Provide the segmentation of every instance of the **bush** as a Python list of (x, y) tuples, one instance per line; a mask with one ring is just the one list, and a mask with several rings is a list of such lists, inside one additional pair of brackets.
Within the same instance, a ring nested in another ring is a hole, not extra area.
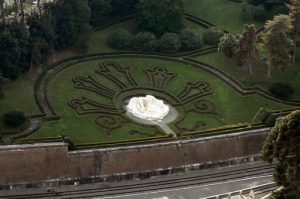
[(182, 29), (178, 36), (181, 42), (182, 50), (190, 50), (194, 49), (199, 48), (202, 46), (202, 43), (200, 35), (196, 32), (188, 28)]
[(250, 20), (254, 18), (255, 12), (255, 7), (252, 5), (248, 4), (245, 2), (241, 4), (241, 8), (242, 18), (246, 20)]
[(118, 29), (114, 31), (108, 36), (108, 43), (110, 47), (121, 50), (127, 50), (131, 48), (133, 37), (131, 33), (124, 29)]
[(9, 112), (4, 115), (4, 124), (9, 127), (14, 127), (12, 128), (18, 127), (22, 125), (26, 122), (26, 117), (25, 117), (23, 112), (13, 111)]
[(225, 34), (220, 38), (220, 42), (218, 46), (218, 51), (222, 51), (227, 57), (231, 58), (235, 55), (236, 51), (236, 48), (239, 41), (239, 36), (231, 33), (227, 33), (229, 34)]
[(165, 33), (161, 38), (159, 41), (158, 50), (165, 53), (173, 53), (178, 51), (181, 47), (181, 43), (177, 35), (178, 34), (172, 33)]
[(203, 39), (204, 43), (211, 45), (217, 45), (219, 43), (219, 39), (224, 35), (224, 32), (220, 29), (216, 27), (212, 27), (208, 29), (204, 32), (203, 37)]
[(282, 83), (278, 82), (279, 83), (274, 83), (270, 86), (269, 91), (275, 96), (282, 98), (288, 98), (294, 94), (294, 90), (290, 84), (286, 83)]
[(264, 7), (260, 5), (261, 6), (254, 7), (254, 19), (262, 22), (265, 22), (268, 17), (268, 13), (266, 12)]
[(134, 36), (132, 44), (132, 48), (139, 51), (155, 51), (155, 47), (154, 44), (157, 39), (155, 35), (153, 33), (147, 32), (139, 32)]

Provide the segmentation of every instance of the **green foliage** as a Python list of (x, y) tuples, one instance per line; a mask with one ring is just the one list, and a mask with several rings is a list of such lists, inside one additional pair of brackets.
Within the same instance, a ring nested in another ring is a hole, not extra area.
[(224, 34), (224, 32), (220, 29), (216, 27), (212, 27), (208, 29), (204, 32), (203, 37), (204, 44), (205, 43), (211, 45), (216, 45), (218, 44), (220, 39)]
[(148, 32), (140, 32), (136, 34), (135, 33), (132, 44), (132, 48), (139, 51), (155, 51), (154, 43), (155, 43), (157, 39), (155, 35), (155, 34)]
[(177, 35), (178, 34), (172, 33), (166, 33), (160, 38), (159, 43), (159, 51), (166, 53), (173, 53), (178, 51), (181, 47), (181, 43)]
[(279, 82), (275, 83), (274, 83), (270, 86), (269, 91), (274, 95), (281, 98), (288, 98), (294, 94), (294, 90), (292, 86), (288, 83), (284, 83)]
[(136, 3), (137, 5), (138, 0), (111, 0), (112, 10), (112, 14), (113, 16), (118, 15), (123, 15), (129, 12), (130, 12), (136, 8)]
[(51, 24), (46, 15), (39, 16), (38, 12), (33, 12), (27, 19), (28, 31), (29, 31), (32, 55), (32, 60), (34, 64), (43, 63), (45, 63), (54, 47), (54, 43), (55, 37), (52, 24)]
[(255, 25), (250, 25), (246, 24), (244, 27), (244, 32), (242, 36), (241, 36), (237, 45), (237, 52), (236, 50), (237, 60), (239, 65), (247, 64), (249, 66), (250, 74), (251, 76), (252, 74), (252, 64), (258, 57), (258, 50), (256, 46), (256, 40), (257, 42), (256, 34)]
[(218, 51), (222, 51), (227, 57), (231, 58), (235, 55), (236, 51), (236, 48), (239, 41), (239, 36), (235, 34), (230, 33), (226, 33), (228, 34), (224, 34), (220, 39), (220, 42), (218, 46)]
[(27, 32), (25, 28), (17, 22), (13, 22), (5, 25), (1, 25), (0, 30), (0, 73), (3, 73), (3, 76), (13, 80), (18, 78), (18, 76), (27, 70), (30, 66), (30, 52), (29, 37)]
[(136, 20), (138, 27), (140, 31), (147, 31), (155, 33), (158, 37), (168, 32), (174, 33), (178, 33), (183, 27), (183, 1), (181, 0), (139, 0), (138, 5), (138, 12)]
[(274, 19), (266, 22), (265, 27), (266, 31), (262, 33), (262, 50), (266, 53), (267, 57), (267, 63), (269, 67), (268, 75), (270, 78), (270, 68), (273, 66), (281, 68), (279, 69), (284, 69), (290, 63), (291, 59), (290, 51), (293, 45), (293, 41), (289, 38), (289, 34), (293, 28), (289, 17), (285, 15), (279, 15), (274, 17)]
[(299, 191), (300, 183), (300, 169), (299, 165), (300, 155), (300, 115), (300, 111), (295, 111), (286, 117), (280, 122), (275, 126), (269, 134), (263, 148), (261, 152), (261, 156), (263, 160), (272, 162), (274, 158), (278, 160), (273, 177), (279, 186), (282, 186), (282, 188), (274, 192), (271, 197), (273, 199), (296, 199), (300, 197), (300, 189)]
[(118, 29), (117, 29), (108, 36), (108, 43), (111, 47), (122, 50), (127, 50), (131, 48), (132, 44), (133, 37), (131, 33), (124, 29), (120, 29), (122, 28)]
[(202, 41), (200, 36), (197, 32), (192, 30), (188, 28), (184, 28), (186, 29), (181, 30), (178, 36), (181, 42), (181, 49), (184, 50), (191, 50), (195, 49), (203, 47), (202, 46)]
[(26, 122), (26, 117), (25, 117), (23, 112), (13, 111), (9, 112), (4, 115), (3, 121), (6, 126), (16, 128), (14, 127), (18, 127), (22, 125)]
[(89, 34), (90, 34), (92, 30), (89, 24), (91, 15), (91, 11), (87, 0), (74, 0), (70, 1), (64, 1), (64, 5), (63, 6), (68, 10), (72, 17), (76, 30), (74, 38), (75, 38), (76, 42), (74, 42), (74, 47), (81, 50), (85, 51), (87, 48), (87, 42), (89, 39)]
[(91, 24), (93, 25), (100, 20), (105, 16), (107, 16), (112, 12), (112, 8), (111, 1), (109, 0), (88, 0), (88, 4), (91, 9)]

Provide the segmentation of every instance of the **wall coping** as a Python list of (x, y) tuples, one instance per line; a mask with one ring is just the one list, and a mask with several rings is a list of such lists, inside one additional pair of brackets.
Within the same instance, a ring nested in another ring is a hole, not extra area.
[(44, 147), (42, 148), (55, 147), (59, 147), (68, 146), (68, 144), (63, 142), (54, 142), (50, 143), (38, 143), (26, 144), (22, 144), (6, 145), (0, 145), (0, 151), (9, 150), (17, 150), (28, 149), (39, 148)]
[[(272, 128), (269, 127), (265, 128), (257, 129), (245, 131), (232, 133), (228, 134), (210, 136), (197, 138), (193, 138), (185, 140), (170, 141), (158, 143), (142, 144), (138, 145), (126, 146), (120, 146), (105, 148), (86, 149), (73, 151), (69, 151), (69, 154), (72, 155), (88, 154), (98, 152), (109, 152), (113, 151), (132, 150), (145, 148), (160, 147), (173, 145), (177, 145), (193, 143), (205, 142), (210, 140), (217, 139), (221, 139), (235, 137), (248, 135), (253, 134), (257, 134), (272, 130), (270, 129)], [(67, 143), (61, 142), (53, 142), (51, 143), (40, 143), (24, 144), (4, 145), (0, 145), (0, 151), (30, 149), (37, 148), (60, 147), (67, 147), (68, 145)]]
[(263, 133), (271, 130), (273, 128), (269, 127), (264, 128), (256, 129), (251, 130), (233, 133), (227, 134), (210, 136), (204, 137), (187, 139), (187, 140), (170, 141), (158, 143), (143, 144), (130, 146), (120, 146), (105, 148), (85, 149), (73, 151), (70, 151), (69, 154), (72, 155), (88, 154), (90, 153), (118, 151), (127, 150), (133, 150), (145, 148), (160, 147), (174, 145), (180, 145), (184, 144), (204, 142), (215, 139), (221, 139), (234, 137)]

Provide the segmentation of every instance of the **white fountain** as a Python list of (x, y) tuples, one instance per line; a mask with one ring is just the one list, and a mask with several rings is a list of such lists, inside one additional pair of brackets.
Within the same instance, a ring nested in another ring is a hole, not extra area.
[(158, 99), (151, 95), (147, 95), (144, 97), (134, 97), (130, 99), (127, 106), (126, 107), (127, 112), (126, 112), (128, 117), (137, 122), (149, 125), (157, 125), (163, 129), (167, 134), (170, 134), (174, 136), (172, 137), (176, 137), (176, 135), (167, 125), (167, 124), (176, 119), (177, 113), (176, 111), (171, 105), (165, 104), (163, 100)]

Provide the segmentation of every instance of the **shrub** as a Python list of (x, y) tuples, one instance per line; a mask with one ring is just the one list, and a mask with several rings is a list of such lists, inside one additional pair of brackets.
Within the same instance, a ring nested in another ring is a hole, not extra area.
[(121, 50), (127, 50), (131, 48), (133, 38), (132, 34), (128, 31), (124, 29), (118, 29), (114, 31), (108, 36), (108, 43), (110, 47)]
[(274, 83), (270, 86), (269, 91), (274, 95), (278, 97), (285, 98), (289, 98), (290, 96), (294, 94), (294, 90), (290, 84), (286, 83), (285, 83), (277, 82), (279, 83)]
[(253, 19), (255, 14), (255, 7), (252, 5), (248, 4), (245, 2), (244, 1), (241, 5), (241, 9), (242, 17), (243, 19), (248, 20)]
[(154, 44), (155, 40), (157, 40), (156, 36), (152, 33), (148, 32), (139, 32), (134, 36), (132, 44), (133, 49), (140, 51), (154, 51), (155, 49)]
[(158, 50), (165, 53), (173, 53), (178, 51), (181, 47), (181, 43), (177, 35), (178, 34), (172, 33), (165, 33), (160, 39), (159, 41)]
[(265, 22), (268, 17), (268, 14), (265, 9), (261, 4), (260, 6), (254, 7), (254, 19), (262, 22)]
[(220, 44), (219, 42), (218, 50), (223, 52), (227, 57), (232, 58), (234, 55), (235, 54), (237, 45), (239, 41), (239, 36), (231, 33), (227, 33), (229, 34), (224, 34), (220, 39)]
[(196, 32), (188, 28), (182, 29), (178, 36), (181, 42), (182, 47), (182, 50), (190, 50), (194, 49), (199, 48), (202, 46), (202, 43), (200, 35)]
[(4, 124), (9, 127), (14, 127), (12, 128), (18, 127), (22, 125), (26, 122), (26, 117), (25, 117), (23, 112), (13, 111), (9, 112), (4, 115)]
[(203, 39), (204, 43), (212, 45), (217, 45), (219, 43), (219, 39), (224, 35), (224, 32), (220, 29), (216, 27), (212, 27), (208, 29), (204, 32), (203, 37)]

